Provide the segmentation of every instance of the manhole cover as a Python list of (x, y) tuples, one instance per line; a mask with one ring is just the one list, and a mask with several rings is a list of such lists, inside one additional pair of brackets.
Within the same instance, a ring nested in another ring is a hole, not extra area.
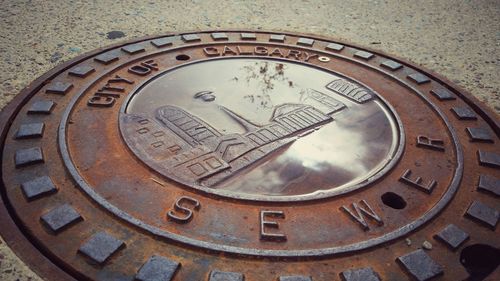
[(495, 271), (499, 261), (499, 233), (500, 155), (498, 118), (444, 79), (401, 60), (380, 53), (318, 37), (293, 34), (230, 31), (181, 34), (150, 38), (96, 51), (57, 67), (24, 90), (2, 113), (2, 234), (14, 250), (39, 274), (49, 279), (136, 280), (401, 280), (409, 279), (480, 280)]

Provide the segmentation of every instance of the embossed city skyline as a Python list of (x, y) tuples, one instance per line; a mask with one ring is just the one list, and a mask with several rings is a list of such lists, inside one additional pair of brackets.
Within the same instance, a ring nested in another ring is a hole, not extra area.
[[(268, 60), (249, 60), (232, 73), (224, 74), (223, 85), (237, 84), (237, 87), (209, 87), (203, 88), (191, 87), (190, 92), (177, 93), (178, 99), (172, 100), (165, 98), (148, 99), (149, 104), (145, 106), (133, 98), (126, 115), (122, 116), (122, 132), (131, 149), (142, 159), (163, 175), (190, 186), (200, 186), (218, 189), (234, 189), (239, 192), (275, 195), (291, 193), (310, 193), (311, 191), (286, 186), (296, 185), (328, 170), (334, 179), (333, 188), (352, 180), (357, 174), (338, 165), (332, 173), (333, 165), (321, 159), (310, 158), (318, 163), (296, 163), (295, 159), (288, 157), (283, 164), (282, 156), (299, 149), (303, 153), (311, 150), (307, 146), (314, 146), (314, 139), (309, 138), (336, 123), (336, 116), (347, 110), (347, 116), (358, 115), (353, 121), (364, 115), (380, 115), (379, 105), (372, 101), (375, 95), (369, 90), (351, 81), (331, 75), (313, 83), (314, 88), (307, 86), (306, 77), (294, 76), (295, 65)], [(360, 167), (357, 172), (367, 174), (373, 167)], [(260, 182), (253, 181), (253, 187), (249, 189), (248, 182), (261, 177)], [(267, 167), (273, 167), (262, 176), (257, 175)], [(360, 137), (353, 137), (351, 142), (361, 141)], [(147, 85), (138, 97), (148, 92)], [(300, 139), (302, 143), (294, 149), (294, 144)], [(311, 187), (315, 191), (329, 187)], [(253, 92), (246, 92), (246, 88), (253, 88)], [(354, 110), (362, 106), (364, 111)], [(241, 182), (235, 185), (235, 177)], [(227, 88), (240, 90), (230, 92)], [(382, 115), (377, 119), (388, 119)], [(374, 165), (369, 162), (360, 165)], [(387, 147), (384, 152), (388, 152), (391, 147)], [(172, 91), (170, 86), (165, 91)]]

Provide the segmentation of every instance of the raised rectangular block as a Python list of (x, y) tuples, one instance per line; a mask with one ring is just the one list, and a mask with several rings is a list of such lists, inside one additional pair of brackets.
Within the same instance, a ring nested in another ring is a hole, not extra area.
[(83, 65), (85, 66), (77, 66), (73, 68), (69, 71), (69, 75), (75, 76), (77, 77), (84, 78), (86, 77), (95, 71), (96, 70), (92, 67)]
[(452, 224), (447, 225), (444, 229), (434, 236), (434, 238), (444, 243), (453, 250), (455, 250), (463, 243), (469, 238), (469, 235), (461, 229), (456, 226)]
[(47, 227), (55, 233), (58, 233), (72, 225), (82, 220), (83, 219), (79, 213), (72, 207), (68, 204), (64, 204), (51, 210), (43, 215), (40, 218)]
[(214, 32), (216, 33), (212, 33), (211, 36), (213, 40), (227, 40), (228, 38), (227, 34), (222, 32)]
[(336, 43), (329, 43), (326, 47), (325, 49), (327, 50), (336, 51), (341, 51), (344, 47), (344, 45)]
[(371, 53), (364, 51), (358, 51), (353, 55), (356, 57), (361, 58), (365, 60), (369, 60), (375, 56)]
[(100, 232), (95, 234), (85, 243), (80, 247), (78, 251), (83, 254), (89, 258), (94, 262), (98, 264), (104, 264), (112, 255), (125, 246), (124, 242), (110, 235), (105, 232)]
[(28, 201), (34, 200), (44, 196), (49, 195), (55, 193), (57, 189), (51, 179), (47, 176), (42, 176), (22, 183), (21, 188)]
[(497, 196), (500, 196), (500, 179), (491, 176), (485, 175), (481, 175), (479, 180), (478, 189), (478, 190), (483, 191), (489, 192)]
[(466, 107), (453, 107), (451, 110), (456, 116), (459, 120), (476, 120), (477, 118), (475, 113), (470, 109)]
[(210, 273), (208, 281), (244, 281), (244, 275), (240, 273), (234, 272), (226, 272), (215, 270), (214, 270), (210, 272)]
[(182, 40), (186, 42), (192, 42), (199, 41), (201, 40), (199, 36), (195, 34), (185, 34), (181, 36)]
[(409, 274), (419, 281), (426, 281), (443, 274), (443, 268), (438, 264), (421, 249), (415, 251), (397, 258), (397, 260), (405, 269)]
[(314, 40), (309, 38), (299, 38), (297, 42), (298, 45), (309, 46), (313, 46), (314, 42)]
[(488, 227), (493, 230), (496, 228), (500, 214), (497, 210), (483, 203), (478, 201), (474, 201), (469, 207), (465, 215), (470, 218)]
[(174, 276), (176, 272), (180, 265), (179, 263), (166, 258), (161, 256), (152, 256), (139, 270), (135, 278), (138, 281), (170, 281)]
[(241, 39), (244, 40), (256, 40), (256, 34), (254, 33), (241, 33)]
[(167, 37), (155, 39), (151, 41), (151, 44), (158, 48), (159, 48), (172, 45), (174, 40), (174, 38), (172, 35), (171, 37)]
[(146, 51), (145, 50), (145, 48), (140, 44), (131, 44), (133, 45), (128, 45), (121, 48), (123, 51), (129, 54), (135, 54)]
[(55, 103), (52, 101), (35, 101), (28, 110), (27, 114), (43, 114), (45, 115), (50, 114), (55, 106)]
[(279, 281), (312, 281), (312, 278), (308, 276), (303, 276), (296, 275), (292, 276), (281, 276), (279, 277)]
[(492, 152), (487, 152), (479, 150), (478, 152), (478, 156), (480, 165), (487, 166), (495, 168), (500, 168), (500, 154), (499, 154)]
[(73, 84), (68, 82), (63, 82), (58, 81), (54, 82), (51, 82), (47, 87), (45, 92), (49, 94), (57, 94), (64, 95), (70, 91), (73, 86)]
[(440, 100), (444, 101), (445, 100), (455, 100), (456, 98), (454, 94), (453, 94), (449, 91), (443, 88), (439, 88), (437, 89), (433, 89), (432, 88), (431, 93), (435, 96)]
[(44, 129), (45, 127), (44, 123), (32, 123), (28, 124), (21, 124), (15, 136), (16, 139), (40, 138), (43, 136)]
[(418, 84), (422, 84), (430, 82), (430, 79), (426, 76), (420, 73), (415, 73), (408, 75), (407, 78), (413, 81)]
[(471, 139), (471, 141), (478, 142), (487, 142), (492, 143), (494, 142), (493, 137), (489, 130), (486, 128), (478, 127), (480, 128), (471, 128), (470, 127), (466, 128), (466, 130), (469, 135)]
[(118, 60), (119, 60), (119, 56), (115, 51), (112, 51), (101, 54), (100, 54), (94, 58), (94, 60), (100, 63), (107, 65)]
[(42, 150), (40, 147), (34, 147), (32, 148), (24, 149), (20, 149), (16, 151), (15, 156), (15, 164), (16, 168), (22, 167), (35, 164), (44, 162), (44, 160)]
[(389, 69), (393, 71), (397, 70), (403, 67), (402, 64), (399, 63), (392, 60), (387, 60), (383, 62), (382, 61), (381, 66), (382, 66)]
[(379, 281), (381, 280), (377, 273), (373, 271), (373, 269), (369, 267), (365, 267), (367, 268), (362, 268), (349, 270), (341, 272), (341, 276), (343, 281)]
[(282, 35), (278, 34), (272, 34), (271, 36), (270, 34), (270, 38), (269, 41), (274, 42), (284, 42), (286, 37), (287, 36), (280, 34)]

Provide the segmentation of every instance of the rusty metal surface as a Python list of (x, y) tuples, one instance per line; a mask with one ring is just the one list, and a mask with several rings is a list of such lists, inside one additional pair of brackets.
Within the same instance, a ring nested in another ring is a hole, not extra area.
[(403, 61), (377, 52), (312, 35), (243, 31), (208, 31), (148, 38), (93, 52), (55, 69), (29, 86), (2, 113), (2, 236), (41, 275), (50, 280), (68, 280), (68, 275), (81, 280), (250, 280), (482, 280), (498, 267), (500, 241), (497, 226), (499, 217), (500, 157), (498, 117), (481, 107), (478, 102), (443, 78)]

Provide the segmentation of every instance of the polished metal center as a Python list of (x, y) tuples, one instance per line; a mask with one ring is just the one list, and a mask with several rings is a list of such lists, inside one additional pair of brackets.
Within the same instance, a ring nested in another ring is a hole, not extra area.
[(235, 58), (210, 60), (182, 66), (159, 74), (140, 87), (133, 93), (121, 118), (122, 135), (133, 152), (142, 160), (164, 176), (190, 186), (226, 191), (230, 194), (243, 194), (251, 196), (297, 196), (338, 190), (362, 184), (385, 168), (392, 159), (401, 143), (395, 115), (376, 93), (355, 81), (305, 64), (271, 59)]

